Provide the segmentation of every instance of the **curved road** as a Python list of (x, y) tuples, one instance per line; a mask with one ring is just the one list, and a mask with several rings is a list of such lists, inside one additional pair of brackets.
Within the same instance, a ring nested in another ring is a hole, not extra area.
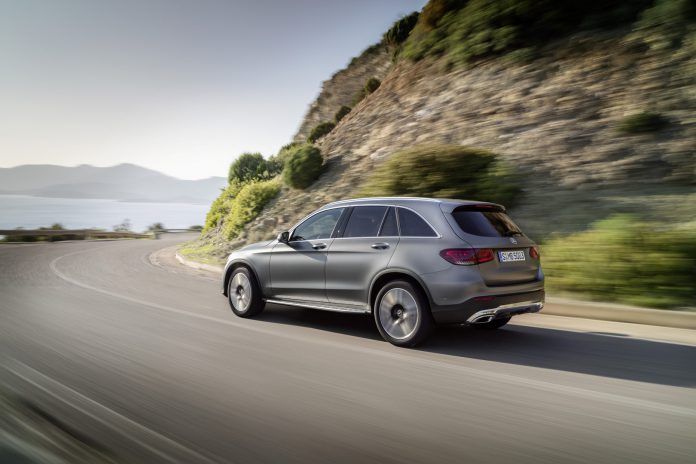
[(34, 402), (65, 424), (113, 451), (122, 462), (239, 462), (325, 462), (329, 463), (484, 462), (608, 462), (684, 463), (696, 460), (696, 337), (692, 331), (536, 315), (521, 316), (506, 328), (491, 333), (456, 327), (442, 328), (422, 350), (398, 349), (380, 340), (369, 317), (270, 307), (254, 321), (235, 318), (220, 293), (217, 277), (174, 264), (167, 253), (151, 254), (184, 238), (178, 235), (157, 241), (83, 242), (0, 246), (0, 382), (3, 388)]

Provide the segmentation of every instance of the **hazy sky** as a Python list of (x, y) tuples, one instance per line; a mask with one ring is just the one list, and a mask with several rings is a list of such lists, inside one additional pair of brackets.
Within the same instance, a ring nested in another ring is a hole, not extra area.
[(241, 152), (253, 150), (272, 155), (293, 136), (307, 107), (319, 92), (321, 82), (378, 39), (396, 18), (421, 8), (426, 0), (254, 0), (189, 0), (0, 0), (0, 167), (42, 163), (73, 165), (85, 163), (102, 166), (131, 162), (186, 179), (226, 174), (229, 163)]

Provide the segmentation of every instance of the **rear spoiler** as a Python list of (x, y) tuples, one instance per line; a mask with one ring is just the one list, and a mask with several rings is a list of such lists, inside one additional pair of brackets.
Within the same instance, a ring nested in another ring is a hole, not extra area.
[(477, 211), (502, 212), (506, 212), (505, 207), (499, 204), (484, 202), (479, 203), (466, 204), (446, 203), (440, 203), (441, 210), (445, 213), (452, 213), (455, 211)]

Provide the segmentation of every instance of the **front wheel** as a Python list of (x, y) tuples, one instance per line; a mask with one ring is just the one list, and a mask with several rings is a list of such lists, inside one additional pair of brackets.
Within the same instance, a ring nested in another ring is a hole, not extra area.
[(434, 324), (427, 300), (422, 291), (409, 282), (398, 280), (389, 283), (382, 288), (376, 297), (373, 312), (375, 322), (379, 332), (385, 340), (397, 346), (406, 347), (413, 347), (424, 341), (433, 330)]
[(227, 293), (231, 309), (237, 316), (244, 317), (251, 317), (256, 315), (263, 311), (265, 304), (263, 300), (259, 286), (253, 274), (245, 267), (237, 267), (233, 272), (229, 279)]

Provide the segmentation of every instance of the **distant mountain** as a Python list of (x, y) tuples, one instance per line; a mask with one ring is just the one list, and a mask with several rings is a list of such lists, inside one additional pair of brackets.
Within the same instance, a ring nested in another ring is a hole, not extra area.
[(120, 164), (112, 167), (98, 167), (87, 165), (71, 167), (52, 165), (23, 165), (11, 168), (0, 168), (0, 194), (20, 194), (36, 196), (72, 198), (95, 198), (145, 202), (179, 202), (209, 204), (220, 194), (220, 189), (225, 187), (227, 182), (224, 177), (214, 177), (198, 180), (183, 180), (132, 164)]

